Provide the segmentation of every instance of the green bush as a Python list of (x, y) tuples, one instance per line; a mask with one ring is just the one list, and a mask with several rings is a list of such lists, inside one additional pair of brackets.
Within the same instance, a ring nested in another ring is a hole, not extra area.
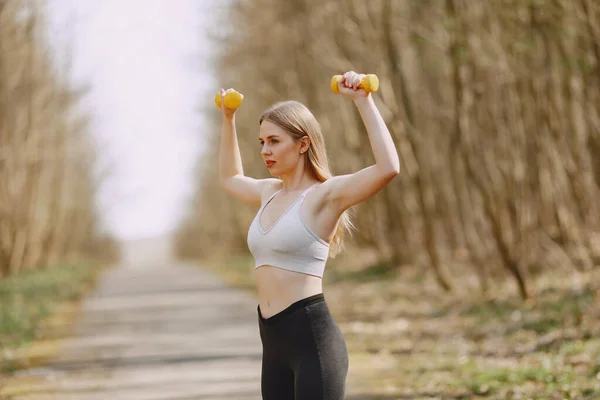
[(100, 268), (98, 265), (62, 265), (56, 267), (38, 270), (30, 270), (15, 276), (0, 280), (0, 357), (4, 350), (19, 347), (36, 337), (36, 332), (41, 321), (50, 315), (57, 306), (67, 301), (78, 298), (85, 290), (88, 283), (92, 282)]

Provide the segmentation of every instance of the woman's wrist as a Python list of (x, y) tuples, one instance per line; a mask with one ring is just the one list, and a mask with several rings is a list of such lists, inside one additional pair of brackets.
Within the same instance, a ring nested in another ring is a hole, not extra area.
[(361, 107), (367, 105), (372, 102), (372, 97), (369, 93), (369, 95), (362, 97), (364, 96), (357, 97), (353, 99), (354, 102), (357, 107)]

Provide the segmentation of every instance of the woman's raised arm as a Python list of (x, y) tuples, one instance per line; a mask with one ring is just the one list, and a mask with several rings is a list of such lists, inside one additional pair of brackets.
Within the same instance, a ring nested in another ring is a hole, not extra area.
[(345, 74), (339, 84), (339, 92), (353, 100), (361, 116), (366, 128), (375, 160), (375, 164), (351, 174), (335, 176), (328, 180), (324, 185), (327, 191), (327, 198), (329, 203), (335, 206), (339, 213), (373, 196), (387, 185), (395, 176), (399, 174), (400, 164), (398, 153), (390, 133), (370, 94), (359, 87), (363, 75), (350, 72)]
[[(244, 176), (244, 174), (235, 125), (235, 113), (236, 109), (227, 108), (222, 100), (221, 107), (223, 119), (219, 157), (219, 180), (220, 184), (227, 192), (245, 203), (257, 206), (261, 206), (261, 199), (263, 191), (266, 185), (270, 185), (278, 181), (272, 178), (264, 179), (256, 179)], [(221, 90), (221, 97), (233, 89), (228, 89), (228, 91)]]

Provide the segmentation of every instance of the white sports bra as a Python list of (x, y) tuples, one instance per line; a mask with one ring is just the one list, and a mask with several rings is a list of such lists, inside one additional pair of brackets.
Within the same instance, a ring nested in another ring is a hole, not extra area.
[(316, 276), (323, 277), (326, 262), (328, 257), (330, 245), (315, 234), (302, 220), (300, 216), (300, 211), (303, 200), (307, 193), (319, 184), (319, 182), (306, 189), (298, 198), (279, 218), (272, 227), (265, 231), (260, 225), (260, 218), (265, 207), (280, 191), (275, 192), (260, 208), (250, 226), (247, 238), (248, 246), (255, 260), (255, 268), (266, 265)]

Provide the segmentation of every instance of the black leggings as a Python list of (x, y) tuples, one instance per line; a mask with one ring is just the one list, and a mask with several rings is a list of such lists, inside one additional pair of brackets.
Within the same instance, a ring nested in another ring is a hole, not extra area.
[(295, 302), (284, 310), (266, 319), (261, 315), (260, 306), (257, 307), (261, 341), (263, 349), (261, 382), (262, 400), (340, 400), (344, 398), (346, 376), (348, 369), (348, 353), (342, 333), (330, 313), (322, 293)]

